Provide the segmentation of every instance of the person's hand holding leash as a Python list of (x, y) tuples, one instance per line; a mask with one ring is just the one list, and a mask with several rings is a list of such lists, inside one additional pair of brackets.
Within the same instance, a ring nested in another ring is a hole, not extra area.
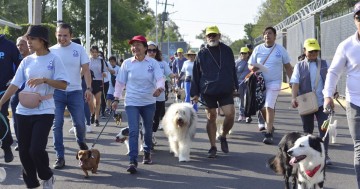
[(192, 97), (193, 104), (194, 103), (198, 103), (198, 101), (199, 97), (197, 96), (196, 96)]
[(156, 97), (160, 96), (160, 94), (165, 90), (162, 88), (158, 88), (154, 91), (153, 96)]

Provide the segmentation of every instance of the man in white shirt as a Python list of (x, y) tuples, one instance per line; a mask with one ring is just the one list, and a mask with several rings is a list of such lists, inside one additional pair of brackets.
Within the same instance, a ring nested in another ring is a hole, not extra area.
[[(56, 30), (56, 36), (58, 44), (55, 45), (50, 48), (51, 52), (52, 52), (61, 58), (69, 77), (70, 84), (68, 85), (66, 90), (55, 90), (54, 94), (55, 106), (55, 119), (53, 129), (54, 150), (56, 151), (57, 159), (53, 167), (56, 169), (62, 169), (65, 165), (64, 153), (63, 134), (64, 112), (66, 106), (71, 114), (72, 121), (76, 131), (76, 140), (81, 150), (86, 150), (88, 147), (85, 142), (85, 133), (86, 129), (85, 124), (84, 107), (84, 96), (88, 101), (92, 98), (91, 87), (91, 76), (89, 68), (89, 59), (84, 48), (81, 45), (71, 42), (72, 34), (72, 29), (69, 24), (61, 23)], [(87, 89), (84, 95), (82, 91), (81, 78), (82, 73), (84, 75)]]
[(346, 112), (350, 133), (354, 143), (354, 165), (357, 178), (358, 187), (360, 187), (360, 121), (359, 117), (360, 109), (360, 90), (358, 82), (360, 79), (360, 52), (359, 54), (360, 46), (360, 1), (354, 5), (354, 23), (357, 29), (355, 34), (349, 37), (339, 44), (328, 71), (323, 92), (324, 96), (324, 108), (334, 108), (334, 103), (332, 97), (336, 90), (336, 85), (343, 71), (346, 73), (346, 99), (347, 103), (346, 108), (347, 108)]

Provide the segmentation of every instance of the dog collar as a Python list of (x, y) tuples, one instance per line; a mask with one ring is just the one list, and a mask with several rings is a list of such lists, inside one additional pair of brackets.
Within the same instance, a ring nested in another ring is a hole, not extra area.
[(317, 166), (312, 170), (306, 170), (305, 172), (307, 176), (312, 177), (316, 174), (316, 172), (320, 169), (321, 165), (320, 164)]

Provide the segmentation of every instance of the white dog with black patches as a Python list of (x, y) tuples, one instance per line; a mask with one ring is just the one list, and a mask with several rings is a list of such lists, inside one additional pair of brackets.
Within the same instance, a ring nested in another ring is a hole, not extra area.
[(295, 142), (295, 145), (286, 152), (292, 157), (290, 161), (290, 165), (298, 165), (297, 176), (298, 177), (297, 181), (298, 189), (319, 189), (323, 188), (325, 177), (325, 150), (323, 142), (320, 137), (316, 137), (312, 135), (309, 135), (298, 138)]
[(170, 152), (173, 152), (175, 157), (178, 157), (180, 162), (185, 162), (190, 161), (190, 152), (191, 142), (195, 135), (196, 131), (197, 115), (191, 104), (187, 103), (173, 103), (168, 109), (162, 121), (164, 132), (168, 138), (170, 147)]

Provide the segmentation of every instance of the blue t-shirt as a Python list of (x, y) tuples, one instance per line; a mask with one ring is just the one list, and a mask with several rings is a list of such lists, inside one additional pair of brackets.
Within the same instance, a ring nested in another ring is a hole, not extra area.
[[(37, 56), (35, 53), (26, 57), (21, 63), (16, 73), (14, 78), (11, 83), (19, 88), (20, 88), (23, 83), (25, 83), (25, 87), (22, 91), (32, 92), (36, 92), (43, 96), (54, 93), (55, 88), (47, 84), (41, 84), (35, 87), (31, 88), (26, 83), (29, 79), (34, 78), (43, 78), (43, 77), (54, 80), (59, 80), (66, 81), (69, 85), (67, 73), (63, 64), (60, 58), (53, 53), (49, 52), (48, 54), (41, 56)], [(54, 114), (55, 112), (55, 105), (54, 100), (52, 97), (51, 99), (45, 100), (40, 103), (39, 107), (32, 109), (27, 108), (23, 106), (19, 103), (16, 109), (16, 114), (27, 115)]]
[(163, 73), (158, 62), (154, 59), (147, 56), (140, 62), (133, 57), (125, 60), (122, 65), (116, 78), (117, 81), (126, 85), (126, 88), (124, 104), (126, 106), (144, 106), (156, 103), (156, 97), (153, 97), (153, 94), (156, 89), (156, 80), (164, 77)]

